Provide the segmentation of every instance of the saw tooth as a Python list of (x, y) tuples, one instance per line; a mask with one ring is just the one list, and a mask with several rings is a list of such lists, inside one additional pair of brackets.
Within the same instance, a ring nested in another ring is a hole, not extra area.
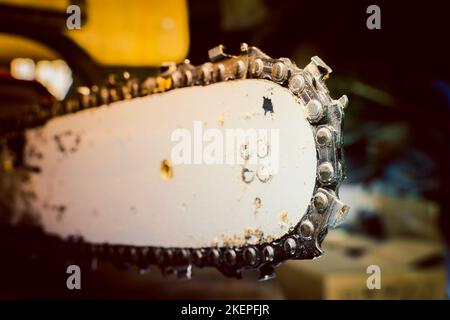
[(304, 68), (309, 72), (310, 72), (316, 81), (320, 81), (327, 80), (332, 72), (332, 70), (328, 65), (324, 63), (322, 59), (317, 56), (315, 56), (311, 58), (311, 62)]
[(349, 101), (348, 97), (346, 96), (348, 95), (343, 95), (337, 100), (339, 104), (342, 107), (340, 108), (346, 109), (348, 105)]
[(225, 46), (223, 45), (219, 45), (213, 48), (208, 51), (208, 55), (211, 62), (216, 62), (227, 58), (231, 56), (227, 54), (225, 54), (224, 49), (225, 51)]
[(258, 279), (258, 281), (265, 281), (273, 279), (276, 277), (276, 274), (272, 265), (264, 265), (259, 269), (260, 273), (260, 275)]
[(240, 46), (240, 50), (241, 54), (245, 55), (246, 54), (248, 53), (249, 49), (249, 45), (246, 43), (241, 43)]
[(140, 275), (144, 275), (149, 273), (150, 272), (150, 268), (147, 266), (141, 266), (138, 268), (138, 272)]
[(175, 269), (175, 271), (177, 279), (182, 280), (190, 280), (192, 275), (192, 266), (190, 265), (186, 265), (188, 266), (179, 267)]
[(164, 77), (169, 75), (173, 73), (177, 68), (177, 66), (175, 62), (163, 62), (160, 66), (160, 76)]

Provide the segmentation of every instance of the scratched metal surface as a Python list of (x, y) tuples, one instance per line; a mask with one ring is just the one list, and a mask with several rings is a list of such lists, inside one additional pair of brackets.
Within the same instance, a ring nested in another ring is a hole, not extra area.
[[(37, 169), (20, 188), (34, 192), (34, 197), (26, 199), (26, 204), (19, 199), (17, 209), (24, 208), (33, 213), (47, 232), (61, 236), (80, 235), (87, 241), (101, 243), (179, 247), (196, 247), (216, 245), (240, 245), (257, 243), (263, 238), (269, 241), (281, 237), (297, 224), (305, 213), (313, 192), (316, 176), (316, 154), (313, 133), (304, 113), (304, 108), (289, 90), (267, 80), (247, 80), (212, 84), (205, 90), (201, 87), (185, 88), (159, 95), (153, 95), (84, 111), (52, 119), (43, 128), (27, 130), (26, 164)], [(164, 180), (161, 175), (161, 162), (170, 159), (171, 150), (176, 143), (170, 140), (173, 129), (184, 128), (193, 133), (194, 121), (201, 121), (202, 130), (215, 128), (223, 133), (228, 129), (279, 129), (279, 151), (274, 144), (271, 148), (279, 155), (278, 168), (269, 181), (263, 182), (255, 175), (248, 184), (242, 178), (243, 168), (257, 173), (259, 166), (254, 164), (170, 165), (174, 176)], [(254, 199), (260, 199), (257, 206)]]

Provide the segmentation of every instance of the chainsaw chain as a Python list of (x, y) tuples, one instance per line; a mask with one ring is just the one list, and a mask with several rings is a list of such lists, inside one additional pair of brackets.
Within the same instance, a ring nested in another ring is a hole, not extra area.
[(233, 56), (226, 54), (222, 45), (209, 50), (210, 61), (195, 67), (187, 60), (180, 64), (170, 63), (163, 66), (165, 70), (158, 76), (139, 80), (132, 77), (127, 72), (120, 76), (110, 76), (107, 84), (102, 86), (80, 87), (77, 90), (78, 97), (61, 103), (53, 103), (37, 107), (19, 119), (4, 121), (0, 127), (15, 131), (42, 125), (51, 118), (114, 103), (118, 101), (130, 99), (190, 86), (203, 86), (219, 82), (251, 78), (269, 80), (289, 89), (305, 108), (307, 118), (311, 125), (316, 144), (317, 158), (317, 176), (313, 196), (307, 211), (299, 223), (284, 236), (274, 241), (239, 247), (174, 248), (143, 246), (134, 246), (88, 243), (78, 236), (63, 240), (50, 236), (52, 247), (58, 247), (69, 257), (105, 258), (123, 264), (133, 264), (144, 270), (150, 265), (158, 265), (164, 273), (175, 273), (181, 277), (190, 277), (191, 267), (214, 267), (229, 277), (241, 278), (242, 271), (249, 269), (259, 269), (261, 280), (269, 279), (274, 276), (274, 267), (289, 259), (312, 259), (322, 254), (321, 243), (329, 227), (338, 224), (347, 213), (348, 207), (339, 201), (337, 193), (340, 184), (344, 177), (343, 162), (343, 151), (342, 120), (348, 100), (345, 95), (337, 100), (332, 99), (324, 82), (332, 71), (319, 57), (313, 57), (308, 65), (303, 69), (298, 68), (293, 61), (286, 58), (272, 59), (257, 48), (242, 44), (239, 55)]

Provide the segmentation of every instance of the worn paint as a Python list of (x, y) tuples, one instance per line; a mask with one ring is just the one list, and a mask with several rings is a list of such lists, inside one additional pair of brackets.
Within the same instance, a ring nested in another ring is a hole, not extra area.
[(266, 97), (263, 97), (263, 103), (262, 107), (264, 111), (264, 115), (268, 114), (267, 113), (268, 111), (271, 115), (272, 114), (274, 113), (273, 104), (271, 99)]
[(162, 161), (160, 168), (161, 176), (163, 180), (168, 180), (172, 179), (173, 175), (173, 169), (171, 164), (170, 161), (165, 159), (165, 160)]
[(283, 211), (280, 213), (279, 220), (280, 218), (280, 222), (284, 223), (288, 223), (289, 219), (289, 216), (287, 211)]
[(253, 202), (253, 213), (256, 214), (258, 213), (258, 211), (262, 206), (262, 202), (260, 198), (258, 197), (256, 197)]
[(218, 121), (218, 123), (220, 127), (223, 127), (225, 123), (225, 117), (223, 113), (219, 116)]

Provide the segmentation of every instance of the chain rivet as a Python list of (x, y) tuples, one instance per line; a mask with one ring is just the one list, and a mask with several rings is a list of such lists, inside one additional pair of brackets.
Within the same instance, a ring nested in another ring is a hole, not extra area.
[(305, 85), (305, 81), (304, 77), (300, 74), (295, 74), (297, 75), (292, 76), (289, 82), (288, 86), (291, 91), (295, 94), (297, 94), (301, 93)]
[(264, 261), (266, 262), (270, 262), (274, 260), (275, 255), (275, 251), (274, 251), (273, 247), (268, 245), (264, 247), (263, 252)]
[(324, 183), (328, 183), (332, 181), (334, 176), (334, 169), (331, 163), (329, 162), (323, 162), (325, 163), (321, 163), (318, 168), (318, 172), (320, 181)]
[(278, 82), (282, 82), (287, 79), (286, 78), (288, 74), (288, 69), (286, 65), (282, 62), (278, 62), (272, 65), (272, 76), (273, 80)]
[(254, 265), (256, 262), (257, 257), (256, 252), (256, 250), (252, 247), (248, 247), (250, 248), (246, 248), (244, 252), (244, 258), (247, 263), (251, 265)]
[(326, 127), (322, 127), (318, 129), (316, 133), (316, 140), (318, 145), (322, 147), (330, 145), (330, 144), (332, 141), (332, 135), (331, 131), (327, 128)]
[(324, 211), (327, 208), (328, 204), (328, 198), (324, 193), (320, 192), (319, 192), (315, 194), (313, 200), (314, 207), (320, 212)]
[(250, 64), (250, 73), (251, 73), (253, 77), (259, 77), (262, 75), (264, 67), (264, 64), (262, 60), (258, 58), (251, 63)]
[(297, 248), (297, 243), (295, 239), (291, 238), (287, 238), (284, 243), (284, 248), (285, 252), (289, 255), (294, 255)]
[(316, 122), (321, 119), (323, 111), (323, 107), (321, 103), (317, 100), (313, 99), (309, 101), (306, 107), (307, 111), (307, 117), (310, 122)]
[(306, 220), (302, 222), (299, 228), (299, 233), (304, 239), (309, 240), (311, 239), (314, 231), (314, 226), (311, 221)]

